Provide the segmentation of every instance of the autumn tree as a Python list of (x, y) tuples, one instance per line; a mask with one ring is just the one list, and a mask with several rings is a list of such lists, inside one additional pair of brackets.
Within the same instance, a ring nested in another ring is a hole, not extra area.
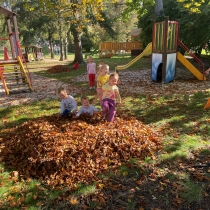
[[(103, 2), (100, 0), (82, 0), (84, 1), (76, 0), (71, 1), (59, 0), (61, 1), (53, 0), (44, 0), (24, 1), (17, 0), (16, 3), (17, 4), (20, 2), (24, 3), (25, 6), (31, 13), (35, 11), (35, 8), (38, 9), (41, 16), (47, 16), (51, 20), (57, 23), (59, 33), (61, 49), (63, 45), (63, 40), (66, 40), (66, 36), (69, 28), (73, 36), (74, 41), (75, 53), (75, 57), (74, 62), (84, 63), (82, 52), (81, 36), (83, 32), (84, 28), (85, 28), (94, 23), (91, 21), (104, 21), (104, 17), (102, 17), (103, 6)], [(63, 59), (61, 54), (60, 60)]]
[[(92, 24), (89, 24), (87, 29), (85, 32), (85, 36), (82, 36), (83, 45), (83, 49), (85, 46), (87, 50), (89, 46), (89, 49), (91, 45), (87, 44), (88, 38), (89, 39), (92, 45), (96, 50), (101, 42), (112, 41), (122, 42), (129, 41), (130, 39), (130, 32), (133, 27), (136, 27), (137, 19), (137, 15), (135, 10), (131, 11), (129, 15), (125, 17), (123, 16), (123, 12), (126, 7), (127, 7), (126, 0), (119, 0), (114, 2), (112, 1), (104, 1), (103, 4), (103, 10), (101, 13), (103, 20), (104, 21), (96, 21), (93, 16), (89, 13), (88, 18), (92, 20), (91, 21)], [(86, 41), (85, 45), (84, 46), (84, 41)]]
[(132, 1), (128, 1), (127, 6), (125, 10), (125, 15), (129, 14), (129, 12), (133, 10), (137, 10), (138, 16), (138, 25), (142, 30), (141, 35), (141, 39), (145, 47), (152, 39), (152, 29), (154, 21), (161, 21), (165, 20), (165, 16), (169, 16), (169, 20), (179, 20), (180, 25), (180, 29), (179, 38), (182, 39), (189, 48), (194, 47), (201, 45), (209, 39), (210, 30), (209, 26), (210, 6), (209, 1), (205, 0), (193, 0), (195, 1), (189, 0), (163, 0), (163, 11), (160, 16), (156, 16), (155, 11), (155, 1), (139, 1), (136, 0)]
[(181, 11), (180, 24), (180, 38), (184, 40), (188, 47), (196, 47), (200, 46), (200, 48), (204, 47), (204, 45), (210, 38), (210, 29), (209, 25), (210, 9), (210, 4), (208, 0), (196, 0), (192, 1), (188, 0), (177, 0), (179, 9)]

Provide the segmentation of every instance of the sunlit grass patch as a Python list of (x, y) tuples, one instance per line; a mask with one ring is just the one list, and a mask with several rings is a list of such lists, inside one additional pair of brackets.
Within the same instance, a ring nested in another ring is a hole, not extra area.
[(48, 73), (45, 71), (37, 71), (36, 74), (57, 80), (68, 83), (72, 82), (71, 81), (71, 79), (75, 78), (75, 77), (80, 75), (84, 73), (85, 71), (86, 73), (86, 67), (83, 66), (83, 68), (78, 69), (74, 71), (67, 72), (55, 73)]
[(177, 137), (179, 138), (169, 137), (165, 138), (163, 150), (166, 153), (161, 154), (160, 156), (160, 160), (166, 161), (167, 160), (173, 161), (180, 158), (183, 159), (187, 159), (191, 156), (191, 152), (200, 148), (208, 146), (208, 142), (207, 144), (200, 136), (195, 136), (181, 135)]
[(94, 185), (90, 185), (80, 184), (76, 186), (75, 189), (76, 189), (74, 193), (74, 195), (85, 195), (83, 196), (90, 194), (91, 194), (97, 191), (96, 186)]
[(0, 108), (0, 118), (2, 119), (0, 122), (0, 128), (6, 128), (22, 124), (22, 123), (31, 119), (43, 116), (48, 116), (59, 112), (60, 105), (60, 101), (58, 100), (44, 100), (39, 102), (35, 102), (31, 104), (27, 104), (16, 106), (12, 106), (5, 108)]

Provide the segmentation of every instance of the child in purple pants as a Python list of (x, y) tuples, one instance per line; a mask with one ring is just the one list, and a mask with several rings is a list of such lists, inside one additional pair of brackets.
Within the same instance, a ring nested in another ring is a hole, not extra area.
[[(114, 119), (116, 112), (115, 105), (116, 107), (115, 96), (116, 96), (118, 100), (118, 102), (121, 106), (121, 97), (119, 93), (118, 87), (116, 85), (118, 81), (119, 77), (117, 73), (114, 73), (110, 74), (108, 83), (102, 86), (102, 90), (100, 94), (102, 94), (102, 112), (105, 118), (108, 114), (107, 121), (112, 122), (114, 121)], [(101, 97), (96, 97), (99, 98)]]

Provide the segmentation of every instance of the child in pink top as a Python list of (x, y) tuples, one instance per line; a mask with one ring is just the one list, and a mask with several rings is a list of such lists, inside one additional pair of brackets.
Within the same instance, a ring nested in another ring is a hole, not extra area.
[(205, 74), (209, 74), (210, 70), (210, 68), (206, 70), (205, 73)]
[[(102, 90), (99, 94), (98, 92), (99, 96), (101, 93), (102, 97), (102, 112), (105, 118), (106, 118), (107, 115), (107, 119), (109, 122), (113, 122), (115, 117), (116, 111), (115, 107), (116, 105), (115, 95), (117, 97), (119, 105), (122, 105), (121, 98), (117, 85), (119, 77), (117, 73), (113, 73), (111, 74), (110, 74), (108, 83), (102, 86)], [(97, 102), (96, 101), (95, 99), (93, 103)]]
[(93, 58), (90, 56), (88, 59), (87, 69), (89, 84), (89, 89), (95, 89), (95, 81), (96, 67), (96, 63), (94, 63)]

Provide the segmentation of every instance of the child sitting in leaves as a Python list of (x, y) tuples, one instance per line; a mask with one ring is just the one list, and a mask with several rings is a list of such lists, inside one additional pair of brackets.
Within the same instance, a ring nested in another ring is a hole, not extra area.
[[(107, 117), (107, 121), (112, 122), (114, 121), (114, 119), (116, 112), (115, 106), (116, 106), (115, 96), (117, 97), (119, 105), (122, 105), (121, 101), (121, 97), (117, 86), (119, 77), (117, 73), (113, 73), (111, 74), (110, 74), (108, 83), (102, 86), (102, 90), (101, 92), (97, 94), (96, 98), (95, 98), (93, 103), (95, 103), (98, 97), (99, 98), (101, 94), (102, 96), (102, 113), (105, 119)], [(108, 115), (108, 117), (106, 116)]]
[(74, 118), (78, 118), (81, 114), (89, 114), (91, 116), (95, 115), (94, 114), (99, 112), (99, 110), (93, 106), (91, 104), (90, 106), (89, 99), (87, 96), (83, 96), (82, 98), (81, 96), (81, 101), (82, 105), (78, 112)]
[(76, 101), (75, 100), (72, 96), (68, 95), (66, 89), (62, 87), (58, 89), (58, 93), (61, 99), (60, 116), (63, 117), (68, 116), (72, 116), (72, 114), (75, 114), (77, 110), (78, 110)]

